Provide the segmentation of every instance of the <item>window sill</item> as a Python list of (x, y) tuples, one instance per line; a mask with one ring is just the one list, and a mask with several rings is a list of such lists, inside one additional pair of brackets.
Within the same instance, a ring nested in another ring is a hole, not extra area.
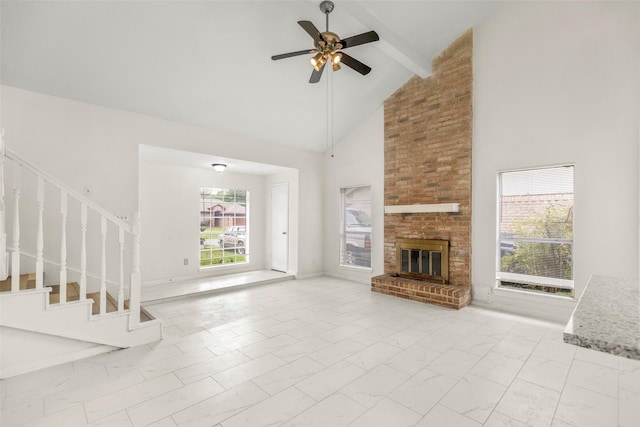
[(245, 261), (243, 262), (229, 263), (201, 266), (199, 267), (199, 271), (203, 271), (213, 269), (230, 268), (236, 266), (245, 266), (249, 264), (249, 261)]
[(540, 292), (513, 289), (502, 287), (497, 287), (492, 289), (492, 293), (497, 296), (501, 296), (511, 298), (527, 301), (532, 301), (537, 300), (556, 305), (570, 307), (574, 307), (576, 302), (575, 296), (563, 296)]
[(498, 272), (496, 278), (499, 287), (500, 281), (511, 282), (551, 287), (556, 288), (561, 288), (574, 289), (574, 281), (570, 280), (558, 279), (512, 273)]
[(354, 265), (350, 265), (340, 264), (339, 267), (348, 270), (358, 271), (367, 272), (371, 272), (372, 270), (372, 268), (371, 267), (367, 267)]

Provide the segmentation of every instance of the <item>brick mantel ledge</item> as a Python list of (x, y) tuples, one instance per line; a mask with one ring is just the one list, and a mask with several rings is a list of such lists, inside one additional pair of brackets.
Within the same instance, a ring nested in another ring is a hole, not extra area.
[(373, 277), (371, 281), (371, 289), (372, 291), (425, 303), (433, 304), (451, 308), (459, 309), (467, 305), (471, 302), (471, 288), (466, 286), (434, 283), (397, 276), (393, 276), (389, 274), (382, 275)]

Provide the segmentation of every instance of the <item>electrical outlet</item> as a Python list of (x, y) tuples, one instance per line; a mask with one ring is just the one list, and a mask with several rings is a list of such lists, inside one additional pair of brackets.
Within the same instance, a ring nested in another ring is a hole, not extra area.
[(184, 264), (185, 266), (188, 265), (188, 258), (185, 258), (184, 260)]

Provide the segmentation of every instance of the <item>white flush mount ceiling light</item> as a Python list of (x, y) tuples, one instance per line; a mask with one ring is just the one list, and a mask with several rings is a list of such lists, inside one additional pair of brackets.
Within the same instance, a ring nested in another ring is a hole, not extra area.
[(220, 172), (224, 171), (226, 169), (227, 165), (222, 163), (213, 163), (212, 166), (215, 171)]

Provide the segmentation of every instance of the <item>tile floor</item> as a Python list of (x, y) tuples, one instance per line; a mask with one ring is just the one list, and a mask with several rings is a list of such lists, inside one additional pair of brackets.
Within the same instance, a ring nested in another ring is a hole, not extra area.
[(315, 278), (266, 285), (218, 295), (207, 295), (151, 305), (148, 310), (165, 321), (165, 338), (162, 342), (102, 355), (2, 381), (0, 425), (4, 427), (27, 425), (42, 426), (287, 426), (367, 427), (436, 426), (557, 426), (640, 426), (640, 362), (566, 344), (561, 340), (564, 326), (469, 307), (456, 311), (372, 293), (366, 285), (329, 278)]
[(270, 270), (259, 270), (214, 277), (207, 277), (179, 282), (180, 283), (167, 283), (143, 287), (141, 293), (141, 303), (152, 303), (163, 302), (189, 295), (192, 296), (202, 296), (208, 294), (226, 292), (224, 291), (237, 290), (243, 287), (249, 287), (281, 281), (294, 278), (295, 277), (291, 274)]

